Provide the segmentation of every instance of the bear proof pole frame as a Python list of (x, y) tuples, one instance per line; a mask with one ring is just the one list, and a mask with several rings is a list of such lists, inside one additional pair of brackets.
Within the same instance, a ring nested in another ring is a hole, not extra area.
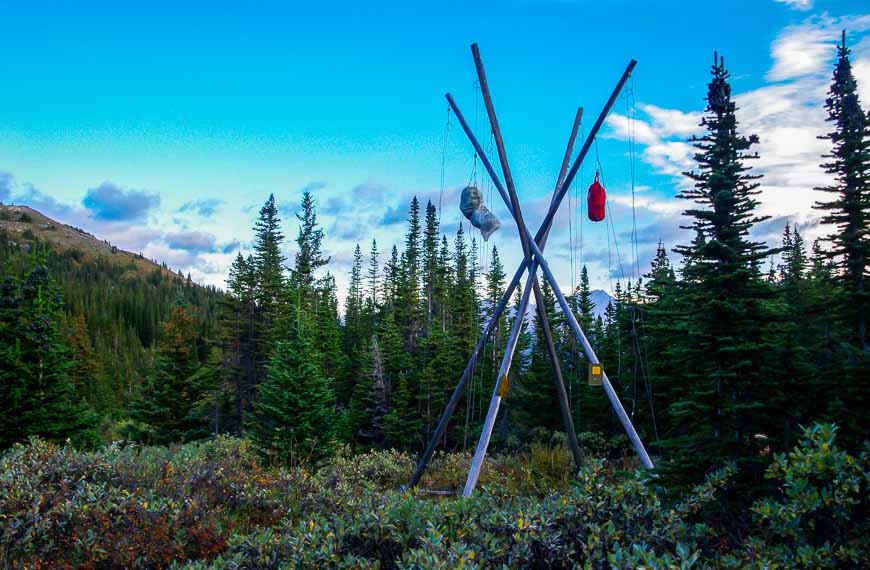
[[(499, 156), (508, 186), (507, 193), (478, 142), (468, 127), (451, 96), (447, 95), (448, 100), (493, 182), (518, 226), (525, 256), (494, 312), (430, 440), (408, 485), (417, 485), (462, 395), (462, 391), (475, 364), (481, 350), (499, 317), (504, 310), (526, 267), (531, 271), (524, 291), (519, 312), (513, 328), (492, 401), (463, 494), (469, 496), (473, 491), (482, 466), (500, 400), (506, 393), (507, 384), (506, 379), (512, 353), (521, 327), (530, 292), (537, 282), (536, 271), (540, 267), (551, 286), (570, 327), (579, 341), (588, 360), (596, 364), (600, 363), (565, 299), (542, 253), (556, 213), (605, 119), (636, 64), (631, 60), (594, 124), (568, 174), (558, 183), (548, 211), (533, 240), (524, 224), (497, 123), (477, 46), (473, 44), (472, 49), (483, 93), (499, 152)], [(650, 469), (653, 465), (642, 443), (606, 375), (602, 374), (605, 392), (644, 465)], [(564, 383), (559, 387), (558, 359), (553, 359), (557, 388), (560, 393), (560, 408), (564, 409), (561, 397), (564, 392)], [(577, 461), (579, 449), (572, 446), (572, 451)], [(565, 427), (572, 425), (569, 411)], [(566, 158), (570, 156), (572, 146), (569, 142)], [(574, 430), (569, 429), (569, 435), (575, 435)], [(545, 326), (545, 343), (548, 330)], [(563, 172), (567, 162), (563, 162)]]

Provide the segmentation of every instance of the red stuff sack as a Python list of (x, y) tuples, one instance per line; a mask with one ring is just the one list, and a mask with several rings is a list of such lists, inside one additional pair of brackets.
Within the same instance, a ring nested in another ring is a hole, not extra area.
[(605, 213), (606, 193), (604, 188), (599, 181), (599, 174), (596, 173), (594, 181), (589, 187), (587, 195), (588, 213), (589, 219), (594, 222), (598, 222), (605, 219)]

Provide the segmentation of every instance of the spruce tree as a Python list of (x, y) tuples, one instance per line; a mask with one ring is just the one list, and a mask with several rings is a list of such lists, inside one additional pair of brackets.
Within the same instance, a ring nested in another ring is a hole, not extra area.
[(367, 299), (371, 307), (370, 311), (374, 312), (378, 306), (379, 300), (379, 263), (378, 261), (379, 253), (376, 239), (373, 238), (370, 251), (368, 270), (366, 278), (367, 282)]
[(130, 416), (135, 421), (123, 430), (124, 435), (132, 439), (150, 444), (163, 444), (196, 440), (209, 435), (209, 409), (203, 405), (203, 401), (211, 396), (215, 379), (213, 375), (202, 373), (197, 347), (201, 342), (197, 329), (197, 320), (190, 307), (180, 297), (168, 319), (163, 324), (155, 357), (154, 368), (140, 388), (138, 396), (130, 405)]
[(586, 335), (590, 335), (594, 319), (594, 303), (592, 300), (587, 268), (585, 264), (581, 267), (580, 282), (575, 293), (577, 308), (577, 320)]
[(393, 310), (395, 306), (397, 291), (399, 283), (399, 256), (397, 247), (393, 245), (391, 251), (391, 256), (385, 266), (384, 276), (383, 297), (387, 310)]
[(454, 282), (452, 304), (452, 325), (456, 341), (456, 350), (465, 357), (469, 356), (477, 341), (474, 334), (478, 329), (478, 314), (479, 306), (477, 298), (476, 285), (472, 279), (474, 273), (471, 268), (463, 225), (461, 222), (454, 240), (453, 263)]
[[(507, 311), (503, 311), (497, 320), (485, 347), (484, 358), (478, 361), (478, 367), (483, 378), (491, 383), (493, 378), (497, 377), (502, 356), (506, 347), (507, 339), (510, 330), (507, 323)], [(484, 326), (488, 323), (494, 314), (494, 310), (504, 292), (505, 282), (505, 275), (504, 268), (498, 253), (497, 247), (493, 244), (489, 270), (484, 276), (484, 289), (482, 297), (481, 322)]]
[(104, 372), (102, 364), (97, 357), (94, 349), (85, 315), (80, 314), (73, 317), (69, 325), (68, 343), (71, 363), (69, 374), (75, 386), (77, 395), (89, 404), (95, 411), (108, 412), (114, 400), (114, 395)]
[(779, 313), (774, 325), (779, 336), (773, 356), (777, 359), (782, 383), (777, 392), (782, 401), (772, 402), (777, 409), (782, 410), (782, 446), (790, 449), (799, 430), (798, 425), (808, 425), (813, 421), (818, 421), (824, 412), (819, 403), (828, 399), (829, 394), (827, 374), (822, 374), (812, 365), (811, 348), (815, 342), (811, 336), (812, 328), (807, 326), (811, 320), (807, 298), (808, 283), (806, 254), (803, 239), (797, 228), (792, 229), (787, 223), (783, 233), (782, 249), (782, 262), (779, 266), (777, 286), (781, 293), (776, 309)]
[(334, 379), (347, 369), (346, 355), (342, 349), (343, 340), (338, 308), (337, 289), (334, 277), (329, 272), (317, 282), (317, 287), (314, 292), (310, 318), (304, 318), (302, 322), (310, 322), (310, 334), (322, 373), (328, 377)]
[(34, 436), (60, 442), (69, 439), (77, 446), (89, 447), (97, 443), (98, 437), (94, 427), (98, 420), (93, 411), (76, 393), (74, 382), (69, 373), (72, 364), (68, 350), (60, 331), (62, 300), (44, 265), (39, 265), (28, 273), (22, 284), (13, 276), (6, 276), (0, 284), (0, 450)]
[(420, 252), (421, 237), (420, 208), (416, 195), (412, 200), (409, 211), (408, 228), (405, 239), (405, 249), (400, 258), (395, 308), (397, 324), (399, 325), (406, 349), (413, 355), (417, 356), (417, 339), (421, 321), (420, 272), (421, 259)]
[(834, 175), (833, 185), (817, 189), (832, 195), (832, 200), (814, 205), (825, 212), (822, 223), (834, 227), (835, 232), (827, 238), (832, 243), (828, 255), (835, 260), (839, 281), (845, 291), (837, 311), (848, 327), (848, 340), (867, 357), (870, 351), (867, 328), (868, 311), (870, 306), (870, 274), (867, 269), (870, 258), (870, 118), (863, 110), (859, 99), (857, 82), (853, 74), (844, 30), (828, 98), (825, 103), (829, 121), (833, 124), (834, 130), (821, 138), (832, 141), (832, 153), (825, 156), (831, 160), (823, 165), (827, 173)]
[(277, 342), (274, 353), (269, 362), (265, 381), (258, 386), (259, 396), (249, 420), (249, 436), (261, 454), (277, 463), (287, 463), (294, 465), (309, 461), (317, 461), (327, 454), (333, 437), (337, 417), (333, 404), (333, 396), (330, 386), (331, 380), (323, 375), (316, 358), (311, 357), (314, 351), (306, 330), (298, 324), (289, 328), (287, 338)]
[(329, 263), (330, 258), (324, 256), (322, 249), (322, 243), (325, 236), (323, 230), (317, 221), (316, 206), (310, 191), (304, 190), (301, 205), (301, 211), (296, 214), (299, 225), (298, 235), (296, 239), (297, 249), (293, 273), (296, 287), (302, 291), (302, 297), (312, 290), (315, 282), (315, 272)]
[(241, 431), (243, 418), (255, 396), (255, 392), (258, 357), (257, 351), (258, 315), (256, 302), (257, 280), (255, 259), (250, 254), (246, 259), (239, 251), (229, 270), (226, 295), (221, 298), (218, 340), (221, 348), (221, 373), (225, 396), (231, 404), (232, 409), (226, 411), (222, 424), (225, 430), (233, 432)]
[(449, 247), (448, 240), (446, 235), (442, 235), (441, 240), (438, 257), (437, 268), (438, 273), (435, 292), (436, 306), (440, 308), (438, 311), (442, 326), (447, 326), (452, 316), (452, 312), (450, 304), (450, 297), (453, 286), (454, 276), (452, 269), (452, 257)]
[(345, 350), (348, 355), (357, 350), (362, 339), (363, 320), (363, 299), (362, 270), (363, 261), (360, 246), (356, 243), (345, 305)]
[(284, 238), (280, 226), (280, 221), (274, 195), (270, 194), (269, 198), (260, 210), (258, 219), (255, 223), (254, 263), (256, 279), (255, 299), (258, 309), (257, 333), (258, 337), (257, 349), (259, 353), (258, 358), (260, 365), (270, 351), (276, 329), (276, 325), (282, 313), (281, 301), (283, 297), (285, 282), (283, 271), (285, 258), (281, 250)]
[(644, 277), (643, 301), (638, 307), (644, 327), (644, 347), (649, 357), (647, 361), (647, 393), (652, 403), (652, 412), (656, 421), (654, 434), (656, 444), (659, 437), (656, 413), (670, 395), (672, 381), (680, 381), (680, 375), (673, 372), (681, 369), (682, 365), (673, 354), (678, 351), (679, 338), (686, 333), (680, 327), (684, 320), (675, 307), (679, 284), (664, 245), (660, 240), (649, 271)]
[(844, 31), (839, 49), (832, 82), (825, 105), (833, 130), (822, 138), (832, 141), (832, 151), (823, 167), (833, 178), (831, 185), (818, 189), (832, 196), (830, 200), (814, 205), (824, 212), (822, 223), (831, 227), (834, 233), (827, 237), (831, 246), (827, 252), (834, 269), (834, 281), (839, 290), (830, 303), (835, 320), (835, 339), (839, 341), (834, 355), (835, 365), (832, 372), (837, 375), (828, 412), (841, 426), (841, 436), (848, 445), (860, 445), (866, 438), (866, 380), (870, 371), (870, 340), (867, 329), (868, 313), (870, 309), (870, 271), (867, 264), (870, 259), (870, 117), (863, 111), (858, 94), (858, 86), (853, 74)]
[(435, 297), (438, 279), (439, 243), (438, 244), (439, 226), (435, 206), (429, 201), (426, 206), (425, 227), (423, 233), (423, 241), (422, 266), (423, 272), (422, 279), (425, 298), (427, 322), (426, 327), (427, 337), (431, 326), (431, 318), (437, 310)]
[[(698, 152), (693, 156), (699, 170), (684, 173), (695, 184), (678, 195), (697, 205), (685, 212), (697, 236), (690, 245), (675, 248), (686, 260), (683, 270), (685, 285), (682, 295), (688, 334), (674, 347), (683, 372), (678, 390), (671, 394), (668, 408), (669, 434), (664, 445), (670, 454), (665, 470), (676, 484), (693, 483), (701, 479), (706, 470), (730, 460), (751, 464), (762, 460), (755, 442), (756, 435), (777, 433), (767, 404), (774, 396), (776, 376), (769, 360), (770, 340), (766, 327), (770, 316), (766, 301), (771, 295), (759, 272), (760, 262), (771, 252), (764, 244), (748, 239), (751, 226), (767, 218), (755, 215), (758, 176), (748, 174), (747, 160), (756, 156), (747, 152), (758, 138), (740, 135), (724, 60), (715, 57), (703, 124), (706, 134), (692, 139)], [(745, 474), (760, 474), (762, 470), (751, 468)]]

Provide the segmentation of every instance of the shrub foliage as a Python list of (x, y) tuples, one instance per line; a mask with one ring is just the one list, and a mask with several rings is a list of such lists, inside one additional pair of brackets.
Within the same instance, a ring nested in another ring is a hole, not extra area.
[(748, 516), (746, 538), (735, 542), (708, 514), (736, 474), (737, 467), (728, 464), (675, 503), (662, 498), (652, 475), (642, 471), (625, 471), (605, 459), (590, 459), (580, 472), (572, 475), (570, 458), (563, 446), (541, 446), (517, 457), (497, 456), (488, 462), (481, 481), (482, 492), (469, 500), (430, 494), (425, 487), (458, 488), (471, 457), (466, 454), (438, 455), (422, 490), (400, 491), (415, 463), (405, 452), (381, 451), (355, 456), (341, 450), (314, 472), (304, 466), (271, 468), (261, 466), (250, 442), (225, 436), (202, 442), (160, 448), (115, 444), (90, 453), (36, 439), (8, 450), (0, 465), (0, 566), (38, 568), (280, 568), (303, 567), (340, 568), (522, 568), (859, 567), (868, 565), (868, 454), (856, 458), (836, 448), (834, 426), (817, 425), (805, 430), (801, 445), (789, 454), (776, 457), (766, 476), (777, 483), (777, 493), (757, 501)]

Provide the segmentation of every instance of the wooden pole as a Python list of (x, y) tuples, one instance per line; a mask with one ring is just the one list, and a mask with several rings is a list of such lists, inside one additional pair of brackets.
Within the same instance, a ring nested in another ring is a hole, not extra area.
[[(529, 293), (525, 290), (516, 317), (515, 325), (511, 332), (496, 382), (496, 386), (465, 487), (464, 495), (469, 497), (476, 485), (489, 442), (501, 400), (507, 395), (508, 377), (517, 340), (525, 320), (525, 311)], [(472, 44), (471, 48), (482, 94), (489, 119), (514, 217), (517, 224), (524, 253), (527, 259), (530, 257), (529, 238), (506, 153), (500, 127), (494, 107), (484, 67), (477, 44)], [(527, 288), (531, 284), (542, 329), (544, 340), (553, 370), (560, 409), (571, 451), (578, 469), (582, 466), (582, 455), (571, 415), (557, 352), (554, 344), (543, 296), (535, 271), (530, 267)], [(570, 159), (569, 153), (560, 172), (560, 179), (565, 166)], [(557, 180), (556, 189), (561, 185), (561, 180)]]

